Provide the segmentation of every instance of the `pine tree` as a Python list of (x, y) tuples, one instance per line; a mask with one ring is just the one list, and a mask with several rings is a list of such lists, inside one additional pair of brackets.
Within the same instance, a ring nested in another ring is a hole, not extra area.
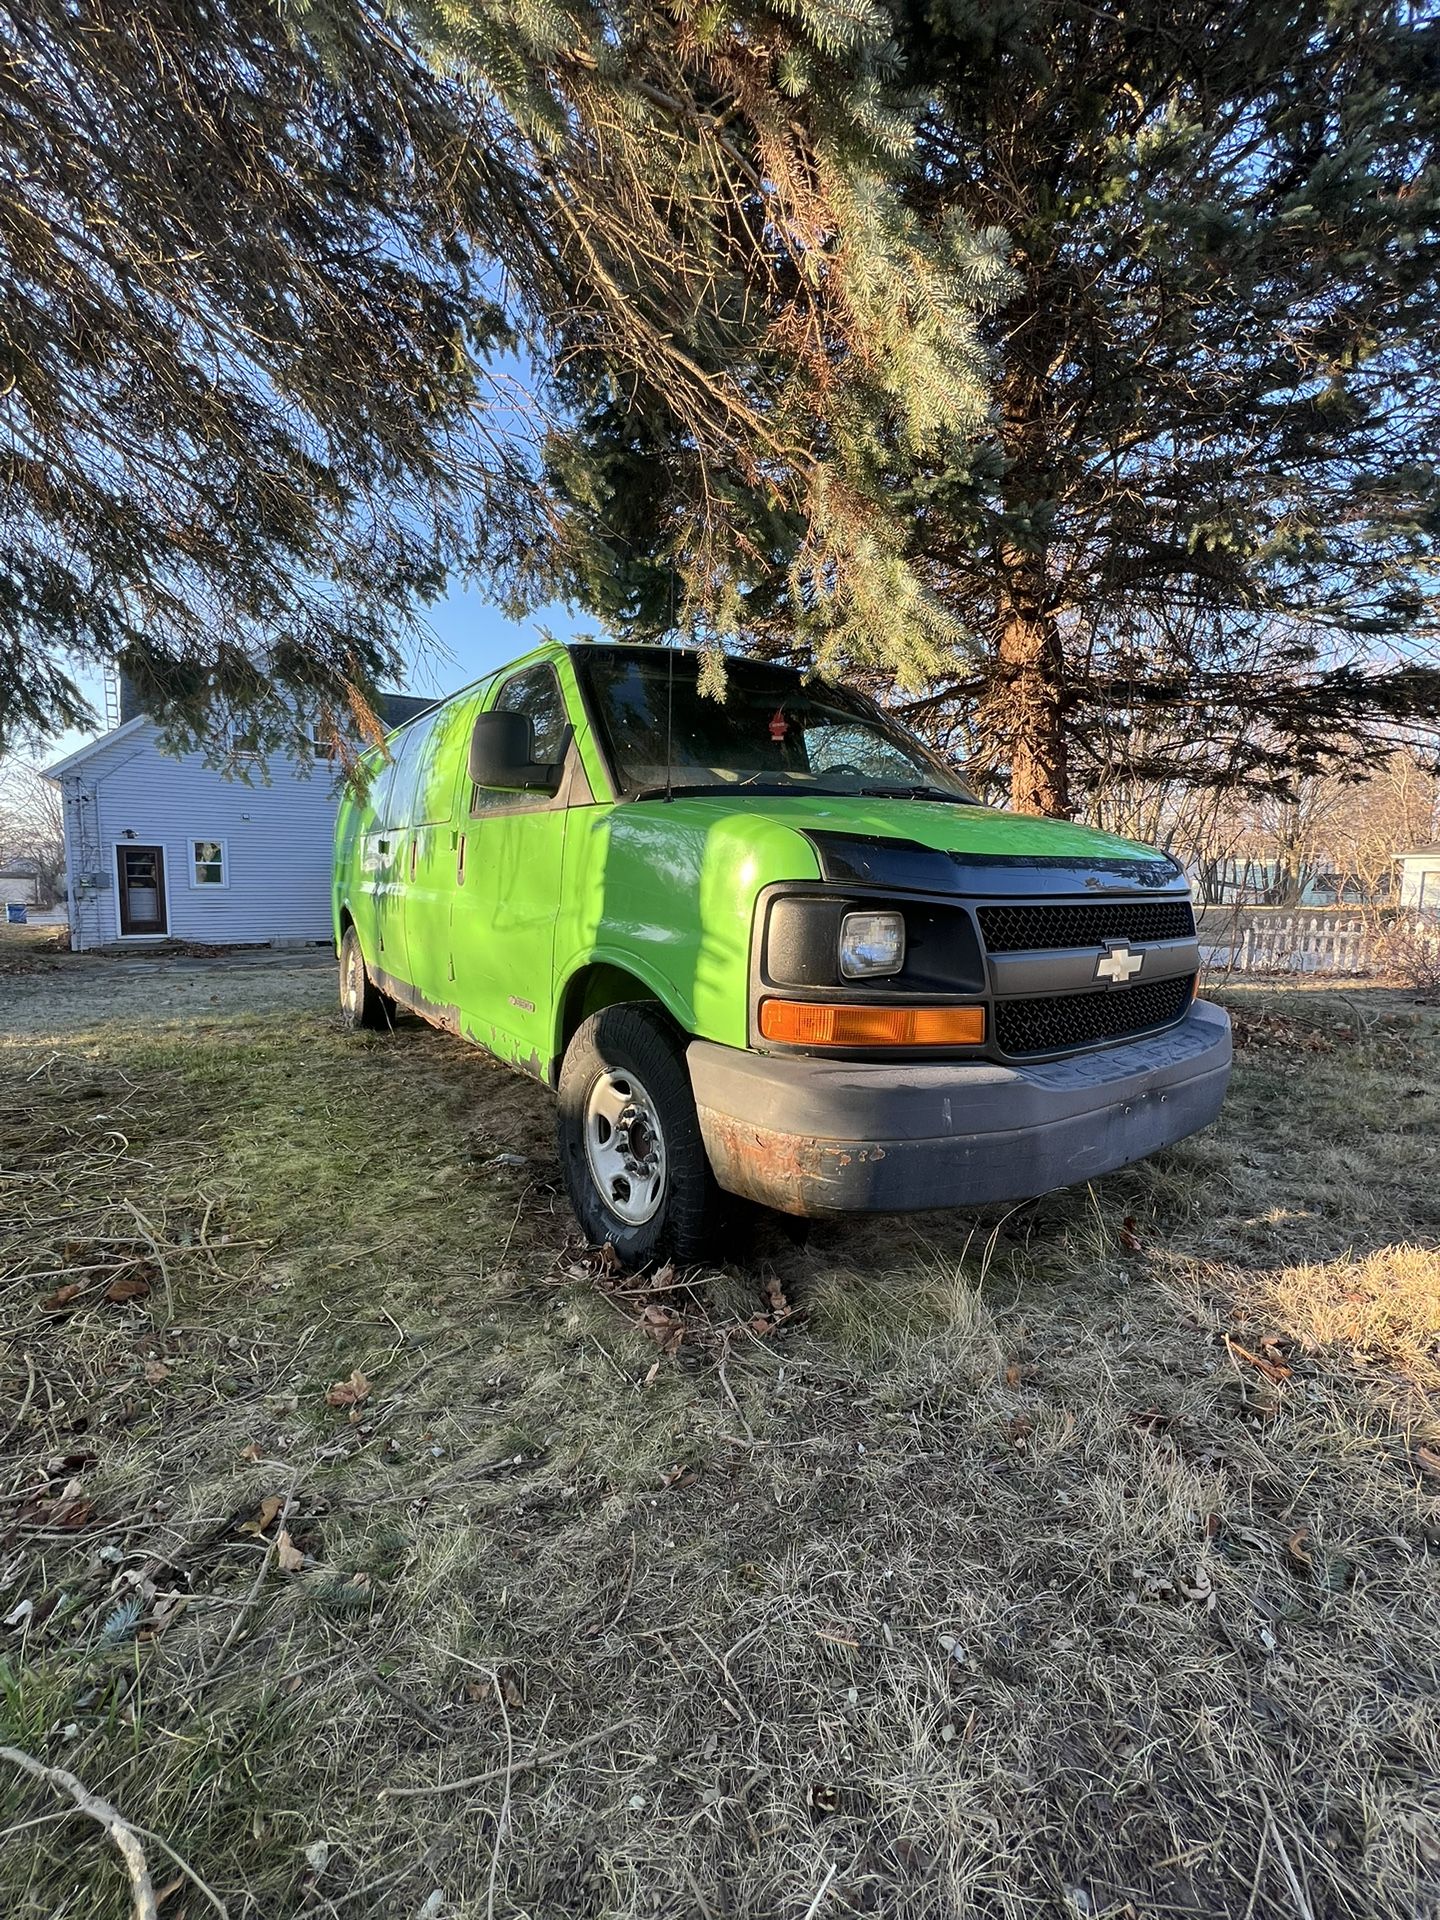
[(544, 418), (524, 384), (530, 359), (634, 409), (677, 452), (693, 504), (671, 544), (683, 576), (675, 598), (693, 625), (722, 626), (734, 579), (736, 529), (714, 505), (733, 475), (758, 491), (836, 597), (914, 593), (895, 537), (855, 510), (844, 442), (829, 430), (860, 367), (890, 363), (924, 407), (943, 407), (979, 370), (963, 363), (964, 316), (914, 336), (908, 310), (915, 297), (945, 302), (947, 267), (911, 212), (869, 184), (914, 135), (911, 117), (886, 91), (897, 55), (874, 0), (713, 9), (540, 0), (421, 0), (394, 12), (380, 0), (0, 0), (0, 152), (7, 177), (0, 203), (0, 736), (81, 718), (72, 668), (88, 660), (119, 663), (179, 733), (202, 734), (233, 711), (260, 745), (288, 734), (294, 698), (336, 707), (395, 669), (407, 623), (454, 569), (482, 567), (532, 598), (555, 574), (556, 523), (538, 457)]
[[(886, 393), (848, 392), (840, 429), (882, 524), (903, 526), (909, 573), (966, 635), (910, 712), (1008, 784), (1015, 805), (1064, 814), (1119, 754), (1151, 744), (1150, 777), (1269, 784), (1388, 751), (1402, 725), (1440, 713), (1432, 574), (1437, 515), (1440, 131), (1440, 27), (1427, 12), (1379, 0), (1292, 0), (1230, 8), (1152, 0), (1109, 11), (1052, 0), (896, 0), (903, 79), (925, 99), (914, 163), (898, 168), (893, 191), (927, 234), (1005, 232), (1010, 288), (990, 310), (971, 301), (994, 374), (989, 430), (907, 436)], [(590, 414), (554, 462), (566, 494), (633, 572), (658, 550), (684, 484), (652, 445), (627, 444), (634, 422)], [(797, 538), (750, 493), (740, 501), (754, 556), (734, 631), (755, 647), (824, 648), (829, 613), (787, 569)], [(887, 639), (880, 651), (913, 682), (913, 663)]]
[[(869, 0), (809, 0), (792, 8), (761, 2), (728, 10), (629, 7), (580, 57), (542, 34), (552, 16), (566, 35), (592, 15), (518, 12), (531, 68), (544, 67), (564, 101), (565, 196), (588, 211), (527, 257), (562, 280), (528, 288), (530, 309), (548, 316), (536, 337), (554, 424), (547, 438), (547, 505), (559, 516), (556, 537), (519, 553), (492, 546), (487, 558), (520, 607), (556, 593), (577, 597), (630, 634), (680, 631), (713, 647), (779, 597), (804, 608), (822, 654), (935, 672), (960, 636), (955, 620), (915, 577), (903, 557), (905, 531), (885, 499), (873, 421), (884, 412), (887, 444), (914, 453), (983, 429), (989, 404), (987, 360), (974, 323), (1011, 284), (996, 234), (918, 217), (890, 187), (914, 144), (916, 97), (893, 83), (898, 59), (886, 15)], [(449, 0), (439, 28), (490, 83), (499, 85), (516, 20), (497, 22), (476, 0)], [(545, 177), (548, 122), (514, 99), (509, 110), (535, 143), (526, 169)], [(572, 294), (563, 277), (576, 269), (605, 290), (601, 301)]]

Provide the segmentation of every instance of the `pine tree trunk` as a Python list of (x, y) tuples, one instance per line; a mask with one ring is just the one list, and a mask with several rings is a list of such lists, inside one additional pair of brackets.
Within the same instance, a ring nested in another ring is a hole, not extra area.
[(992, 702), (998, 728), (1008, 748), (1011, 806), (1021, 813), (1067, 818), (1071, 812), (1067, 746), (1063, 721), (1064, 662), (1060, 639), (1052, 617), (1036, 606), (1012, 605), (999, 637), (997, 684)]

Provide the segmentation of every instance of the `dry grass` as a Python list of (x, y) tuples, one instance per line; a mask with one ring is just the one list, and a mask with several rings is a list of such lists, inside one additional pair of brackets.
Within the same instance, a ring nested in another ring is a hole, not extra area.
[[(1440, 1913), (1440, 1511), (1440, 1198), (1435, 1017), (1390, 994), (1236, 993), (1246, 1045), (1223, 1126), (1153, 1164), (1001, 1217), (825, 1225), (800, 1249), (776, 1233), (692, 1288), (637, 1288), (576, 1249), (551, 1168), (546, 1096), (419, 1025), (370, 1041), (337, 1030), (326, 972), (133, 974), (90, 1020), (65, 969), (0, 981), (12, 1042), (0, 1048), (0, 1405), (8, 1430), (0, 1559), (0, 1741), (64, 1766), (178, 1853), (231, 1914), (823, 1920), (822, 1916), (1404, 1917)], [(125, 1912), (126, 1878), (97, 1828), (33, 1781), (0, 1780), (0, 1911), (77, 1920)], [(148, 1839), (164, 1920), (211, 1911), (209, 1899)], [(369, 1390), (353, 1408), (325, 1400), (357, 1368)], [(117, 1278), (149, 1286), (129, 1301), (104, 1297)]]

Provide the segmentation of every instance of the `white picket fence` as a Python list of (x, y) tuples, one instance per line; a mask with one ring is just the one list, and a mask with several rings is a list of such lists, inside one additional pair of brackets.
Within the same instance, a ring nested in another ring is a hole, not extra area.
[(1246, 973), (1284, 972), (1299, 973), (1325, 972), (1359, 974), (1373, 970), (1371, 950), (1375, 932), (1362, 918), (1344, 919), (1298, 914), (1220, 926), (1208, 915), (1201, 917), (1199, 936), (1202, 960), (1210, 970)]

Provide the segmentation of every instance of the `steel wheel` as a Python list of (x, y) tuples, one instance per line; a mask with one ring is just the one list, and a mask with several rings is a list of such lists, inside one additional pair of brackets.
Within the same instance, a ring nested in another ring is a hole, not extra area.
[(654, 1219), (665, 1198), (667, 1164), (665, 1137), (653, 1100), (634, 1072), (614, 1067), (596, 1078), (587, 1100), (584, 1123), (584, 1146), (591, 1175), (606, 1204), (626, 1226), (639, 1227)]
[(351, 1029), (381, 1029), (391, 1025), (392, 1005), (370, 980), (363, 952), (355, 927), (347, 927), (342, 939), (339, 958), (339, 991), (342, 1022)]
[(363, 1008), (366, 982), (364, 961), (357, 942), (346, 943), (343, 962), (342, 999), (345, 1011), (353, 1022), (358, 1024)]
[(688, 1264), (716, 1258), (719, 1196), (701, 1138), (684, 1052), (684, 1039), (663, 1011), (652, 1004), (619, 1002), (588, 1016), (570, 1037), (561, 1071), (557, 1109), (557, 1147), (575, 1214), (591, 1246), (611, 1246), (625, 1269), (632, 1272), (668, 1258)]

